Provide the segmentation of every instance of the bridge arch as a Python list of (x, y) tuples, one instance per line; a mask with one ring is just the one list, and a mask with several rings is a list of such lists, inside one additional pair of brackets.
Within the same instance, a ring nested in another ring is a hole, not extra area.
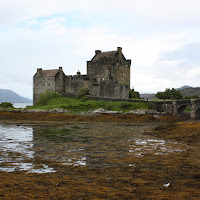
[(195, 111), (195, 119), (200, 119), (200, 107), (198, 107)]
[(177, 115), (181, 115), (188, 114), (190, 113), (186, 113), (185, 110), (188, 106), (191, 110), (191, 104), (183, 104), (181, 105), (177, 108)]

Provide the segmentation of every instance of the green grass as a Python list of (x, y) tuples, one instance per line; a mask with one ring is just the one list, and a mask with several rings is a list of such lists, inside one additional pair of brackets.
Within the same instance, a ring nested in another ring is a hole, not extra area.
[(187, 106), (184, 111), (186, 113), (190, 113), (191, 112), (191, 108), (188, 106)]
[(119, 111), (126, 112), (132, 110), (145, 109), (149, 109), (149, 108), (146, 102), (117, 102), (105, 101), (89, 100), (85, 98), (72, 98), (64, 97), (60, 97), (58, 98), (50, 99), (47, 103), (46, 105), (36, 105), (28, 108), (31, 109), (45, 109), (50, 110), (48, 109), (58, 108), (67, 110), (73, 113), (75, 113), (86, 112), (90, 110), (94, 110), (99, 108), (103, 108), (106, 110), (115, 111)]

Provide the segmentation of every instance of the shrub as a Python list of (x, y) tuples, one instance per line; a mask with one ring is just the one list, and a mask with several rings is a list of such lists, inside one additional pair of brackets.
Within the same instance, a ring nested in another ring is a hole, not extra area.
[(86, 97), (86, 95), (89, 95), (89, 91), (88, 88), (81, 88), (79, 91), (77, 97), (78, 95), (78, 98)]
[(140, 95), (139, 92), (135, 91), (133, 90), (135, 89), (129, 89), (129, 98), (138, 99), (140, 99)]
[(5, 108), (13, 108), (13, 104), (8, 102), (4, 102), (0, 104), (0, 107)]
[(44, 93), (40, 94), (40, 98), (39, 96), (37, 103), (36, 101), (36, 105), (46, 105), (49, 100), (52, 99), (62, 97), (62, 95), (60, 93), (48, 90)]

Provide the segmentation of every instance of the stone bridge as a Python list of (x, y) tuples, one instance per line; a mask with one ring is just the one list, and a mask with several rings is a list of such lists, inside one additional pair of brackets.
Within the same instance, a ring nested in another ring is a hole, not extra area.
[(167, 114), (176, 115), (183, 115), (184, 113), (185, 108), (188, 107), (191, 109), (190, 116), (190, 118), (195, 119), (200, 119), (200, 99), (194, 99), (190, 100), (175, 100), (171, 101), (157, 102), (151, 102), (151, 103), (154, 108), (155, 109), (160, 112), (166, 112)]

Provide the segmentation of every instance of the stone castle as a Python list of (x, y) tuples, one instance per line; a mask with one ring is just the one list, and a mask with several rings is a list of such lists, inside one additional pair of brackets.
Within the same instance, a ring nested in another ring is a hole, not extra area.
[(59, 69), (47, 70), (43, 70), (42, 68), (38, 68), (36, 73), (33, 78), (33, 100), (35, 104), (39, 96), (47, 90), (55, 91), (60, 93), (64, 95), (72, 96), (76, 95), (83, 88), (88, 88), (90, 96), (102, 98), (121, 99), (129, 99), (130, 77), (130, 72), (131, 60), (126, 59), (122, 52), (122, 48), (118, 46), (117, 51), (100, 52), (102, 51), (96, 49), (94, 57), (90, 60), (92, 61), (87, 61), (87, 75), (82, 75), (78, 70), (77, 75), (71, 76), (66, 76), (63, 71), (61, 66)]

